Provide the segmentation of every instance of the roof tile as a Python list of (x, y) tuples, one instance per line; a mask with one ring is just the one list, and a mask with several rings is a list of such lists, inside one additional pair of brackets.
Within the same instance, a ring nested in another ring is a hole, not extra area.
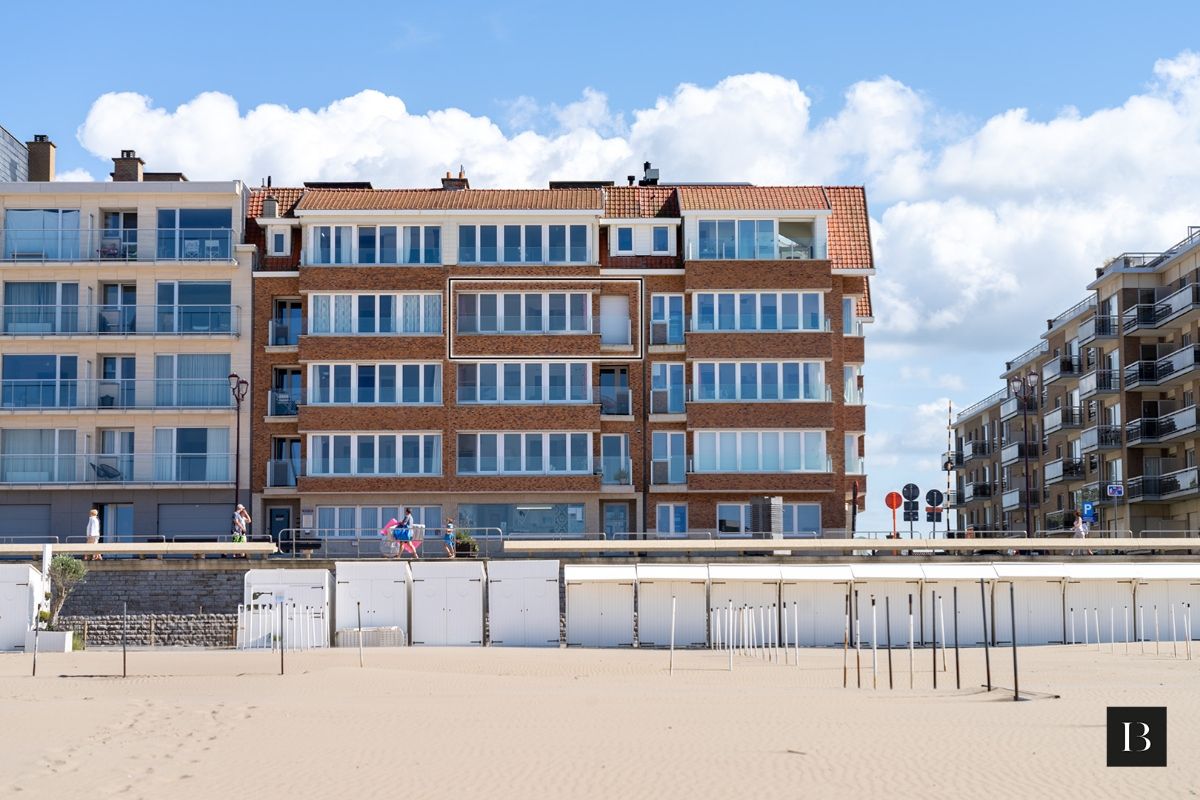
[(680, 216), (677, 190), (673, 187), (657, 186), (619, 186), (607, 188), (605, 194), (605, 216), (611, 218), (676, 218)]
[(306, 189), (300, 188), (276, 187), (260, 187), (251, 190), (248, 201), (247, 214), (248, 218), (256, 218), (261, 216), (262, 202), (267, 196), (273, 196), (277, 199), (279, 216), (289, 218), (294, 217), (294, 209)]
[(448, 191), (441, 189), (308, 189), (296, 208), (300, 211), (345, 210), (472, 210), (491, 211), (520, 210), (565, 210), (598, 211), (603, 209), (602, 191), (594, 189), (521, 189), (513, 190), (469, 189)]
[(822, 186), (762, 186), (738, 185), (730, 186), (710, 185), (678, 186), (681, 208), (685, 211), (708, 210), (826, 210), (830, 207)]
[(830, 187), (825, 190), (833, 210), (828, 223), (828, 248), (833, 269), (861, 269), (873, 267), (873, 253), (870, 239), (869, 222), (865, 192), (862, 187)]

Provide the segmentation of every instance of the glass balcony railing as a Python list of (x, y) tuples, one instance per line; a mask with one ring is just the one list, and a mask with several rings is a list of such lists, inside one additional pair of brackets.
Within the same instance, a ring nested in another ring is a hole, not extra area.
[(596, 391), (602, 415), (619, 416), (627, 416), (632, 413), (630, 389), (622, 387), (611, 387), (599, 386)]
[(964, 463), (968, 462), (976, 458), (980, 458), (988, 456), (992, 451), (991, 445), (987, 440), (963, 441), (962, 459)]
[(844, 385), (844, 404), (849, 405), (865, 405), (865, 388), (848, 384)]
[(283, 488), (296, 487), (298, 478), (303, 475), (303, 461), (287, 459), (274, 459), (267, 462), (267, 486), (273, 488)]
[(298, 319), (284, 320), (280, 319), (271, 319), (268, 324), (268, 347), (297, 346), (299, 337), (304, 334), (304, 319)]
[(1081, 450), (1086, 453), (1097, 450), (1119, 448), (1121, 444), (1121, 428), (1114, 425), (1097, 425), (1083, 431), (1081, 437)]
[(1080, 379), (1079, 388), (1081, 398), (1086, 398), (1101, 393), (1109, 393), (1119, 391), (1120, 387), (1120, 377), (1118, 371), (1106, 369), (1097, 369), (1083, 375)]
[(601, 456), (600, 465), (601, 485), (632, 486), (632, 460), (626, 457), (608, 456)]
[(192, 409), (210, 409), (233, 408), (233, 402), (227, 378), (215, 379), (98, 379), (76, 380), (0, 380), (0, 408), (7, 411), (68, 409), (79, 410), (111, 410), (165, 408)]
[(1080, 371), (1080, 360), (1078, 355), (1074, 356), (1069, 355), (1053, 358), (1042, 367), (1042, 383), (1047, 384), (1053, 382), (1061, 377), (1075, 375)]
[(1128, 494), (1130, 500), (1151, 499), (1168, 499), (1197, 492), (1198, 470), (1195, 466), (1155, 476), (1142, 476), (1129, 479)]
[(983, 498), (990, 498), (992, 495), (992, 487), (990, 483), (983, 482), (981, 483), (968, 483), (964, 485), (963, 502), (969, 502)]
[(99, 262), (143, 262), (150, 263), (166, 261), (233, 262), (236, 233), (229, 229), (188, 228), (130, 229), (80, 228), (57, 230), (5, 228), (0, 234), (0, 257), (5, 261), (28, 263)]
[(1024, 398), (1017, 396), (1010, 396), (1000, 405), (1000, 419), (1005, 420), (1028, 411), (1032, 411), (1036, 410), (1036, 402), (1034, 398)]
[(24, 454), (0, 454), (0, 484), (17, 485), (50, 484), (87, 484), (91, 485), (233, 483), (233, 454), (191, 454), (86, 454), (82, 455)]
[(1197, 413), (1195, 405), (1156, 417), (1145, 417), (1134, 420), (1125, 426), (1127, 442), (1132, 445), (1144, 442), (1157, 442), (1196, 431), (1197, 425)]
[(1043, 429), (1046, 434), (1050, 434), (1060, 430), (1078, 428), (1082, 425), (1082, 406), (1062, 406), (1046, 413), (1043, 418)]
[(664, 321), (652, 321), (650, 325), (650, 345), (684, 345), (685, 324), (683, 318), (677, 318)]
[(686, 393), (684, 387), (678, 386), (670, 389), (655, 389), (651, 391), (651, 414), (681, 414), (685, 412), (685, 399)]
[[(1001, 501), (1003, 510), (1007, 511), (1023, 507), (1025, 504), (1026, 493), (1024, 489), (1013, 489), (1003, 493)], [(1036, 501), (1036, 496), (1034, 492), (1030, 494), (1031, 499)]]
[(1148, 360), (1138, 361), (1127, 366), (1124, 371), (1124, 384), (1127, 389), (1141, 384), (1160, 385), (1165, 382), (1190, 375), (1200, 364), (1200, 345), (1187, 345), (1163, 357), (1153, 361)]
[(282, 390), (270, 390), (268, 394), (268, 400), (267, 415), (273, 417), (289, 417), (296, 416), (303, 399), (301, 393)]
[(1072, 479), (1081, 479), (1084, 474), (1084, 466), (1082, 460), (1071, 458), (1062, 458), (1046, 463), (1044, 470), (1044, 482), (1048, 485)]
[(129, 336), (239, 334), (240, 306), (231, 305), (22, 305), (6, 304), (0, 308), (0, 334), (7, 336), (51, 336), (94, 335)]
[(1097, 315), (1080, 323), (1078, 327), (1078, 338), (1081, 345), (1086, 344), (1097, 339), (1115, 337), (1121, 329), (1120, 317), (1111, 315)]
[(651, 461), (651, 485), (678, 485), (687, 483), (687, 474), (690, 470), (690, 461), (682, 456), (663, 459), (656, 459)]
[(1004, 466), (1025, 458), (1027, 454), (1030, 458), (1037, 458), (1037, 444), (1032, 442), (1027, 444), (1019, 441), (1005, 445), (1001, 451), (1001, 462)]

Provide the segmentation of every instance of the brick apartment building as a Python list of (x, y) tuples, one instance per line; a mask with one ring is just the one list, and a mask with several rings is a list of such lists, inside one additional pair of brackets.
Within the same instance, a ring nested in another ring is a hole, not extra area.
[(250, 193), (245, 235), (260, 253), (254, 277), (251, 487), (256, 518), (275, 531), (299, 527), (326, 536), (374, 535), (383, 522), (410, 506), (418, 522), (546, 533), (746, 531), (751, 496), (782, 495), (786, 530), (801, 537), (846, 528), (853, 483), (864, 493), (864, 323), (871, 321), (869, 278), (874, 272), (864, 191), (856, 187), (759, 187), (747, 185), (659, 185), (650, 167), (639, 183), (556, 182), (546, 189), (472, 189), (462, 172), (432, 189), (374, 189), (366, 184), (307, 184), (299, 188), (259, 188)]
[[(1049, 320), (1038, 344), (1004, 365), (1004, 388), (956, 415), (954, 451), (946, 455), (956, 474), (959, 530), (973, 524), (977, 529), (1026, 530), (1026, 497), (1034, 531), (1043, 533), (1070, 527), (1075, 510), (1090, 502), (1096, 511), (1096, 528), (1132, 532), (1196, 530), (1200, 523), (1200, 489), (1197, 485), (1196, 445), (1198, 437), (1195, 398), (1200, 378), (1200, 350), (1197, 345), (1200, 321), (1200, 229), (1191, 228), (1187, 238), (1160, 253), (1125, 253), (1099, 268), (1084, 300)], [(1012, 380), (1035, 391), (1013, 395)], [(1120, 486), (1124, 496), (1110, 497), (1108, 486)]]
[[(247, 193), (240, 181), (192, 182), (180, 173), (149, 172), (133, 150), (115, 157), (111, 182), (54, 182), (55, 145), (40, 135), (15, 154), (25, 151), (28, 161), (15, 180), (0, 182), (0, 455), (0, 538), (82, 540), (89, 509), (97, 508), (106, 542), (153, 536), (228, 533), (233, 500), (238, 427), (228, 377), (232, 371), (250, 376), (249, 313), (253, 248), (242, 243)], [(242, 475), (249, 467), (248, 425), (242, 428)]]

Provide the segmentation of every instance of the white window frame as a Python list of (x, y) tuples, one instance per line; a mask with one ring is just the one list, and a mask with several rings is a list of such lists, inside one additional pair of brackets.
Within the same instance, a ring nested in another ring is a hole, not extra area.
[[(396, 431), (355, 433), (342, 431), (329, 431), (308, 434), (307, 458), (308, 476), (343, 477), (360, 476), (381, 477), (407, 476), (418, 477), (442, 476), (442, 431)], [(395, 439), (395, 455), (396, 469), (393, 473), (379, 471), (379, 442), (381, 437), (391, 437)], [(349, 472), (335, 472), (333, 448), (335, 437), (350, 437)], [(418, 471), (406, 472), (403, 468), (403, 438), (416, 435), (418, 442)], [(362, 438), (373, 441), (373, 470), (369, 472), (359, 472), (359, 442)], [(328, 440), (329, 469), (325, 472), (319, 468), (318, 455), (318, 444), (320, 440)], [(434, 459), (429, 471), (425, 470), (425, 460), (426, 442), (431, 439), (436, 440), (433, 449)]]
[[(532, 334), (567, 335), (588, 335), (593, 333), (594, 324), (593, 307), (593, 293), (589, 291), (555, 291), (551, 292), (463, 292), (456, 295), (455, 306), (455, 332), (462, 335), (509, 335)], [(559, 330), (550, 328), (551, 315), (549, 298), (554, 295), (563, 295), (566, 299), (566, 328)], [(495, 296), (496, 330), (481, 330), (479, 323), (481, 317), (479, 310), (481, 305), (480, 297)], [(511, 329), (504, 326), (508, 316), (504, 312), (505, 297), (511, 295), (520, 296), (520, 327)], [(475, 331), (465, 331), (461, 329), (462, 316), (459, 312), (462, 297), (475, 297)], [(541, 328), (536, 330), (526, 327), (527, 309), (527, 297), (540, 296)], [(571, 298), (575, 296), (583, 296), (585, 300), (584, 329), (572, 328)]]
[[(309, 226), (307, 239), (308, 243), (308, 264), (322, 266), (346, 266), (355, 264), (355, 251), (357, 247), (357, 233), (354, 225), (330, 224), (318, 224)], [(322, 261), (317, 259), (318, 249), (319, 230), (329, 230), (330, 242), (330, 261)], [(339, 251), (337, 244), (339, 237), (338, 230), (348, 232), (348, 244), (346, 260), (340, 260)]]
[[(593, 262), (593, 226), (585, 222), (575, 222), (532, 224), (517, 222), (498, 222), (494, 223), (470, 223), (456, 225), (456, 236), (457, 262), (461, 264), (484, 265), (546, 264), (587, 264)], [(504, 230), (506, 226), (519, 226), (521, 230), (520, 258), (516, 261), (504, 259)], [(481, 228), (496, 227), (496, 259), (484, 261), (480, 257)], [(564, 233), (566, 250), (563, 260), (550, 259), (549, 230), (554, 227), (565, 227)], [(526, 236), (529, 228), (541, 228), (541, 259), (527, 259)], [(572, 239), (571, 230), (574, 226), (584, 228), (584, 257), (581, 261), (571, 259)], [(475, 257), (467, 259), (463, 257), (462, 231), (467, 228), (475, 229)]]
[[(456, 438), (456, 475), (465, 476), (544, 475), (592, 475), (595, 465), (593, 450), (593, 432), (572, 430), (564, 431), (474, 431), (458, 432)], [(483, 436), (495, 437), (496, 449), (496, 469), (484, 471), (479, 467), (480, 440)], [(519, 471), (504, 468), (506, 436), (518, 436), (520, 443), (520, 456), (522, 467)], [(551, 436), (564, 436), (566, 470), (555, 470), (550, 467)], [(463, 472), (461, 468), (461, 442), (464, 437), (475, 437), (475, 470)], [(578, 435), (586, 436), (585, 452), (587, 464), (585, 469), (572, 469), (571, 464), (576, 453), (572, 450), (572, 438)], [(540, 436), (540, 455), (541, 467), (537, 469), (528, 469), (529, 439), (534, 436)]]
[[(513, 361), (498, 362), (457, 362), (455, 371), (456, 383), (455, 401), (457, 405), (473, 406), (478, 405), (574, 405), (593, 403), (592, 366), (590, 362), (542, 360)], [(479, 400), (481, 383), (480, 377), (480, 366), (494, 366), (496, 371), (495, 400)], [(527, 368), (530, 364), (540, 366), (541, 376), (540, 399), (527, 400)], [(550, 394), (551, 381), (550, 374), (552, 366), (561, 366), (565, 374), (565, 397), (561, 399), (551, 399)], [(505, 393), (508, 388), (506, 367), (520, 365), (519, 400), (505, 399)], [(463, 368), (475, 370), (476, 400), (462, 400), (461, 389), (463, 385), (461, 376)], [(573, 365), (584, 365), (584, 382), (582, 387), (577, 387), (572, 380)], [(582, 397), (572, 397), (577, 388), (582, 388)]]
[[(268, 255), (273, 257), (278, 256), (288, 256), (291, 252), (291, 228), (284, 226), (268, 226), (267, 233)], [(276, 248), (276, 236), (283, 236), (283, 248)]]
[[(444, 311), (442, 305), (442, 294), (438, 292), (375, 293), (369, 292), (314, 292), (308, 296), (307, 330), (309, 335), (321, 336), (442, 336)], [(419, 298), (421, 331), (402, 331), (404, 300), (407, 296)], [(375, 306), (375, 331), (360, 331), (358, 313), (359, 297), (373, 297)], [(379, 332), (379, 312), (380, 300), (383, 296), (392, 298), (397, 331)], [(351, 306), (351, 331), (335, 331), (336, 308), (339, 297), (349, 298)], [(425, 331), (424, 326), (429, 304), (436, 299), (438, 306), (438, 331)], [(329, 313), (328, 330), (320, 330), (317, 317), (318, 298), (328, 298)]]
[[(635, 250), (635, 230), (633, 226), (616, 226), (614, 229), (615, 234), (614, 243), (614, 253), (620, 255), (633, 255)], [(628, 247), (621, 247), (621, 237), (623, 232), (627, 232), (629, 239)]]
[[(777, 260), (778, 254), (779, 220), (772, 218), (725, 218), (705, 217), (697, 220), (696, 236), (697, 260)], [(705, 256), (700, 253), (700, 228), (706, 223), (712, 223), (718, 227), (723, 222), (732, 222), (734, 230), (734, 253), (730, 255), (724, 255), (718, 252), (715, 256)], [(742, 223), (754, 223), (755, 231), (755, 239), (754, 254), (747, 259), (738, 254), (741, 248), (741, 231)], [(759, 256), (757, 246), (758, 228), (761, 223), (769, 223), (772, 229), (771, 236), (772, 245), (770, 254)]]
[[(655, 531), (659, 537), (682, 537), (686, 535), (689, 524), (687, 503), (658, 503), (655, 508)], [(684, 530), (677, 530), (675, 512), (681, 508), (683, 512), (684, 522)], [(667, 530), (663, 530), (664, 513), (668, 524), (664, 525)]]
[[(691, 399), (694, 402), (716, 403), (731, 402), (801, 403), (829, 402), (830, 398), (828, 384), (825, 373), (825, 362), (814, 360), (805, 361), (793, 360), (780, 361), (734, 360), (712, 361), (693, 361), (692, 383), (694, 388)], [(785, 365), (795, 365), (800, 376), (799, 397), (785, 399), (783, 375)], [(722, 365), (733, 366), (735, 374), (734, 388), (736, 394), (730, 398), (721, 397), (719, 389), (721, 383), (719, 379)], [(755, 365), (756, 385), (755, 397), (742, 397), (743, 385), (741, 375), (743, 365)], [(777, 378), (777, 398), (764, 398), (763, 365), (775, 366)], [(806, 397), (806, 367), (815, 365), (819, 368), (816, 380), (817, 397)], [(704, 390), (706, 385), (701, 378), (705, 367), (711, 367), (713, 374), (712, 397), (706, 397)]]
[[(322, 362), (309, 363), (307, 373), (307, 401), (309, 405), (325, 406), (440, 406), (442, 402), (442, 363), (429, 361), (413, 362)], [(394, 367), (396, 375), (395, 386), (396, 400), (388, 402), (379, 400), (380, 388), (380, 372), (382, 367)], [(360, 401), (358, 387), (360, 370), (367, 367), (375, 369), (374, 401)], [(334, 374), (337, 367), (349, 368), (350, 372), (350, 400), (346, 402), (336, 401)], [(418, 367), (417, 391), (420, 399), (416, 401), (405, 401), (403, 397), (406, 386), (403, 377), (404, 367)], [(320, 387), (319, 376), (322, 370), (327, 370), (329, 377), (329, 399), (323, 401), (318, 393)], [(436, 374), (430, 383), (426, 381), (426, 367), (436, 367)], [(429, 389), (434, 390), (434, 399), (426, 399)]]
[[(371, 536), (378, 535), (379, 531), (391, 518), (402, 519), (405, 508), (412, 508), (415, 524), (427, 524), (432, 510), (436, 509), (440, 528), (443, 518), (443, 510), (441, 505), (415, 505), (399, 502), (378, 505), (350, 506), (318, 505), (316, 509), (315, 524), (314, 529), (318, 537), (335, 539), (351, 535)], [(352, 512), (354, 526), (347, 528), (339, 524), (342, 512)], [(335, 514), (335, 522), (334, 526), (322, 525), (321, 520), (322, 512), (331, 511)], [(365, 521), (368, 511), (375, 512), (376, 525), (366, 525)], [(337, 531), (331, 535), (324, 532)], [(344, 535), (341, 531), (348, 531)]]
[[(830, 471), (826, 430), (808, 429), (779, 429), (761, 430), (739, 429), (704, 429), (693, 431), (694, 472), (710, 474), (773, 474), (826, 473)], [(775, 441), (777, 469), (764, 469), (762, 455), (765, 435), (774, 435)], [(742, 469), (744, 437), (754, 436), (758, 467), (753, 469)], [(813, 436), (819, 437), (819, 464), (817, 469), (806, 468), (805, 440)], [(789, 433), (799, 438), (799, 468), (790, 469), (784, 468), (789, 450), (786, 444)], [(722, 441), (731, 436), (734, 444), (733, 469), (722, 468)], [(705, 450), (700, 443), (712, 436), (714, 467), (707, 469), (703, 467), (702, 458)]]
[[(352, 240), (352, 263), (356, 265), (425, 265), (434, 266), (442, 264), (442, 246), (441, 225), (417, 225), (398, 223), (391, 224), (365, 225), (355, 225)], [(380, 244), (381, 236), (380, 230), (387, 228), (394, 229), (396, 238), (396, 260), (383, 260)], [(360, 245), (361, 232), (368, 229), (375, 230), (374, 259), (369, 261), (364, 260)], [(430, 229), (438, 229), (438, 259), (434, 261), (425, 261), (426, 240)], [(418, 245), (418, 257), (415, 261), (407, 259), (408, 249), (405, 245), (405, 237), (410, 229), (416, 229)]]
[[(811, 290), (776, 292), (727, 290), (692, 292), (692, 319), (691, 332), (711, 333), (762, 332), (782, 332), (791, 333), (822, 332), (829, 329), (824, 307), (824, 291)], [(784, 327), (783, 308), (784, 295), (797, 295), (797, 327)], [(762, 321), (763, 296), (775, 296), (776, 328), (763, 328)], [(819, 316), (816, 327), (805, 327), (804, 304), (807, 295), (817, 296)], [(721, 327), (720, 297), (727, 295), (733, 297), (733, 327)], [(749, 327), (742, 319), (742, 296), (755, 296), (754, 327)], [(712, 328), (701, 327), (701, 298), (712, 297)]]
[[(672, 226), (657, 225), (651, 227), (651, 253), (657, 255), (668, 255), (671, 251), (671, 232)], [(662, 249), (658, 249), (655, 245), (655, 241), (658, 231), (664, 231), (666, 235), (666, 246)]]

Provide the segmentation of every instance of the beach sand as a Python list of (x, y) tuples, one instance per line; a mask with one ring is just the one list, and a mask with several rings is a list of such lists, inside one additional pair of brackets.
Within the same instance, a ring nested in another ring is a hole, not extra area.
[[(932, 690), (930, 651), (916, 650), (915, 690), (909, 690), (908, 650), (893, 651), (895, 691), (888, 691), (885, 652), (879, 652), (879, 689), (871, 689), (871, 651), (863, 651), (863, 689), (855, 688), (854, 653), (850, 653), (850, 689), (843, 689), (841, 650), (802, 650), (799, 668), (738, 656), (731, 675), (725, 653), (677, 651), (672, 677), (666, 652), (649, 650), (367, 649), (362, 670), (353, 649), (287, 654), (287, 676), (278, 676), (278, 656), (271, 653), (166, 649), (129, 651), (129, 678), (121, 679), (121, 651), (40, 655), (38, 678), (29, 677), (31, 656), (0, 654), (0, 798), (307, 798), (752, 797), (1188, 797), (1200, 791), (1200, 657), (1189, 663), (1180, 656), (1125, 653), (1078, 646), (1021, 649), (1020, 686), (1035, 699), (1013, 703), (1011, 649), (992, 649), (993, 693), (985, 693), (983, 650), (962, 651), (962, 690), (954, 690), (954, 651)], [(1168, 707), (1170, 765), (1165, 769), (1110, 769), (1105, 767), (1105, 709), (1111, 705)]]

